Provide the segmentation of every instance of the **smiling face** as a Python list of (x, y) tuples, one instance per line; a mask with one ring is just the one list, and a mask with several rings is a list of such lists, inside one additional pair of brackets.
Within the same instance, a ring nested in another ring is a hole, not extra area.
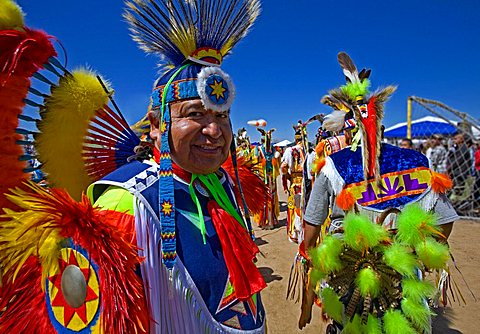
[[(170, 146), (172, 160), (180, 167), (189, 172), (199, 174), (208, 174), (216, 171), (227, 158), (229, 153), (229, 148), (233, 137), (230, 125), (229, 113), (206, 110), (200, 99), (195, 99), (171, 103), (170, 108), (171, 121), (169, 142)], [(160, 132), (158, 128), (158, 119), (156, 122), (149, 116), (152, 123), (151, 136), (155, 141), (158, 149), (160, 146)]]

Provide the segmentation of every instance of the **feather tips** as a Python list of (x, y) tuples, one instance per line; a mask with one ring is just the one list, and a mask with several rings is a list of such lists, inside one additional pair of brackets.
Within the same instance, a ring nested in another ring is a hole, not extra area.
[(21, 9), (17, 4), (10, 0), (0, 0), (0, 7), (2, 10), (0, 13), (0, 30), (11, 29), (16, 29), (16, 30), (24, 28), (24, 15)]
[(357, 69), (351, 58), (344, 52), (340, 52), (337, 56), (338, 62), (342, 69), (344, 74), (348, 80), (346, 80), (350, 82), (353, 83), (360, 81)]
[(194, 53), (198, 48), (207, 47), (212, 48), (221, 52), (222, 57), (228, 55), (233, 47), (245, 36), (260, 13), (260, 2), (256, 0), (191, 0), (187, 1), (177, 0), (132, 0), (126, 2), (126, 9), (124, 16), (130, 25), (130, 29), (133, 38), (143, 50), (149, 53), (154, 53), (160, 56), (162, 64), (177, 66)]

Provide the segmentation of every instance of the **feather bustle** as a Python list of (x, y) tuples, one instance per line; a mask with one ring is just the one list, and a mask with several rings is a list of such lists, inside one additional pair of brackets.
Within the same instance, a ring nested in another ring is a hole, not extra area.
[[(28, 191), (17, 189), (8, 197), (20, 207), (20, 211), (9, 210), (4, 217), (8, 219), (0, 231), (0, 263), (10, 275), (5, 279), (13, 284), (15, 274), (18, 280), (31, 256), (39, 256), (44, 242), (53, 232), (58, 243), (64, 238), (69, 238), (88, 252), (90, 257), (99, 267), (101, 302), (103, 309), (101, 324), (104, 332), (125, 333), (144, 333), (149, 320), (148, 314), (144, 310), (146, 309), (143, 286), (140, 278), (134, 270), (141, 260), (138, 256), (136, 247), (132, 244), (134, 233), (133, 216), (118, 212), (94, 208), (87, 197), (83, 196), (80, 202), (76, 202), (63, 190), (52, 188), (49, 192), (34, 184), (28, 183)], [(46, 264), (56, 262), (47, 260), (48, 256), (52, 260), (58, 259), (59, 243), (39, 258), (43, 269), (47, 272)], [(16, 320), (20, 320), (30, 315), (17, 308)], [(37, 272), (37, 277), (42, 276)], [(30, 217), (27, 221), (24, 217)], [(44, 305), (39, 309), (45, 309)]]

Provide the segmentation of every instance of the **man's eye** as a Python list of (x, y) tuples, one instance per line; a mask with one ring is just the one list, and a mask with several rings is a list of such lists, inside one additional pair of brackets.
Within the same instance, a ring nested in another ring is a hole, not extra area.
[(225, 118), (223, 119), (228, 118), (228, 113), (218, 113), (217, 116), (219, 118)]
[(189, 112), (187, 115), (187, 117), (199, 117), (203, 115), (201, 112), (195, 111), (191, 111), (193, 112)]

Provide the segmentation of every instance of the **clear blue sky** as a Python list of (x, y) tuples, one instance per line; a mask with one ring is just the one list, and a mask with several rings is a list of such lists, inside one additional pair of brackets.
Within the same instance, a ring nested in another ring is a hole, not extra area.
[[(261, 118), (268, 120), (267, 128), (276, 127), (275, 140), (293, 139), (292, 125), (299, 119), (305, 120), (317, 113), (329, 113), (330, 109), (318, 101), (330, 89), (345, 83), (336, 59), (337, 52), (344, 51), (348, 52), (359, 68), (368, 67), (372, 69), (372, 88), (392, 84), (398, 85), (399, 89), (387, 105), (384, 124), (388, 126), (406, 120), (407, 97), (413, 95), (440, 101), (456, 109), (480, 119), (480, 1), (474, 0), (375, 1), (293, 0), (264, 0), (262, 13), (248, 36), (234, 49), (234, 53), (224, 61), (222, 68), (232, 76), (237, 88), (237, 98), (232, 108), (232, 119), (235, 130), (245, 125), (253, 139), (258, 139), (257, 131), (246, 125), (247, 120)], [(58, 38), (67, 50), (69, 69), (87, 64), (110, 80), (116, 92), (115, 99), (128, 120), (133, 123), (145, 113), (151, 88), (157, 72), (155, 57), (145, 55), (128, 36), (127, 24), (122, 20), (123, 0), (92, 0), (76, 1), (54, 0), (17, 0), (27, 15), (27, 25), (44, 30)]]

